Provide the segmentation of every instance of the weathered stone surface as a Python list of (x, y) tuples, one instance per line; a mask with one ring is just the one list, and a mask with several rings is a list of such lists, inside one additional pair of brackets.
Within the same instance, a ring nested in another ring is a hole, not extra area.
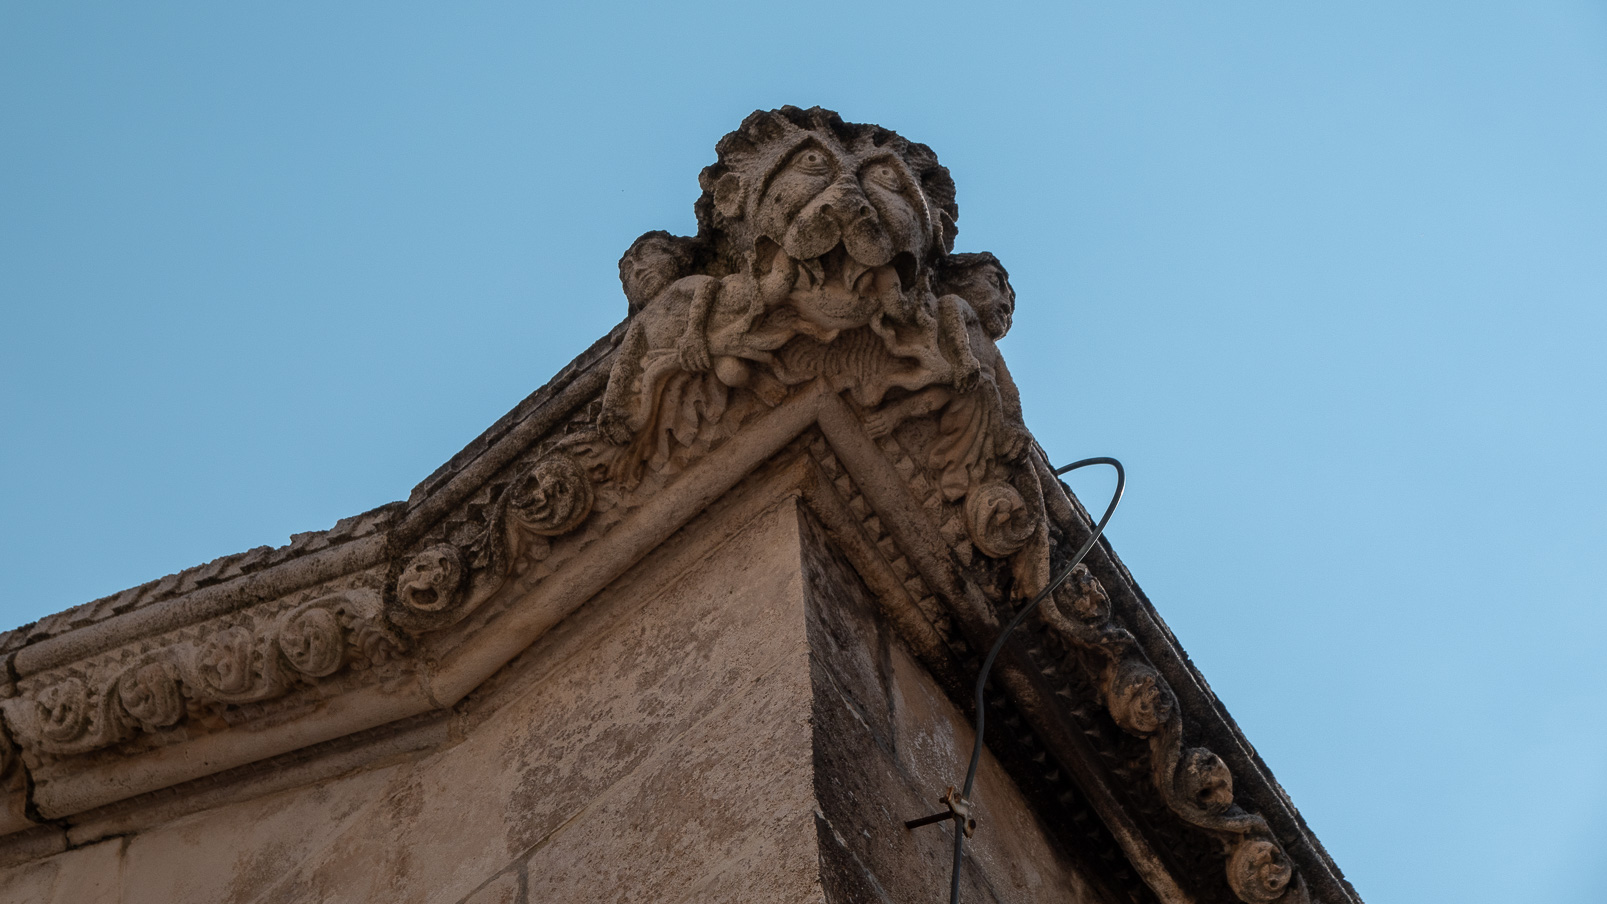
[(0, 871), (0, 901), (32, 904), (120, 904), (122, 891), (123, 841), (118, 838), (80, 849), (62, 852), (35, 862)]
[[(677, 788), (673, 780), (684, 769), (682, 749), (720, 754), (710, 739), (756, 724), (746, 705), (784, 706), (775, 686), (790, 657), (801, 672), (805, 654), (800, 626), (792, 637), (771, 628), (799, 606), (795, 569), (788, 570), (787, 524), (772, 517), (749, 534), (742, 550), (726, 546), (681, 576), (665, 575), (654, 599), (555, 673), (479, 725), (463, 743), (417, 763), (392, 782), (383, 798), (321, 853), (296, 868), (274, 891), (286, 900), (321, 896), (330, 900), (452, 901), (512, 861), (528, 858), (527, 881), (544, 898), (574, 899), (613, 887), (630, 896), (667, 880), (660, 869), (645, 869), (643, 852), (630, 850), (631, 827), (641, 827), (659, 843), (667, 843), (662, 815), (715, 807), (692, 827), (741, 824), (720, 812), (722, 788)], [(745, 774), (768, 781), (778, 772), (767, 764), (760, 773), (746, 755), (723, 758), (718, 785), (736, 783)], [(807, 779), (796, 782), (793, 808), (808, 810)], [(807, 702), (796, 696), (791, 708), (800, 732)], [(679, 881), (702, 878), (704, 865), (693, 860)], [(695, 832), (685, 843), (698, 847), (710, 839)], [(744, 803), (741, 797), (723, 801), (727, 807)], [(549, 863), (553, 851), (571, 852)]]
[[(876, 615), (875, 604), (858, 576), (817, 527), (805, 521), (804, 548), (810, 603), (814, 695), (816, 782), (824, 817), (822, 841), (833, 880), (852, 901), (875, 888), (875, 901), (926, 902), (946, 891), (952, 839), (948, 826), (905, 830), (904, 821), (942, 809), (935, 799), (962, 776), (972, 739), (969, 723)], [(967, 852), (974, 869), (966, 871), (964, 900), (999, 902), (1089, 902), (1098, 900), (1038, 823), (1033, 810), (991, 755), (985, 755), (977, 787), (979, 831)]]
[(480, 889), (469, 896), (462, 904), (518, 904), (523, 900), (527, 900), (525, 886), (525, 878), (522, 872), (517, 870), (500, 874), (493, 878)]
[[(1005, 614), (1038, 595), (1091, 528), (1024, 428), (1018, 395), (996, 343), (1010, 327), (1016, 300), (1003, 265), (987, 252), (957, 253), (954, 186), (931, 150), (884, 129), (792, 107), (752, 115), (721, 141), (702, 179), (695, 237), (647, 233), (620, 260), (630, 318), (399, 502), (274, 549), (232, 556), (0, 636), (0, 776), (10, 797), (0, 822), (0, 876), (35, 895), (62, 895), (47, 865), (79, 861), (104, 847), (60, 848), (124, 834), (113, 856), (123, 901), (723, 900), (754, 893), (783, 900), (928, 900), (945, 883), (949, 826), (904, 831), (962, 772), (971, 738), (969, 685)], [(966, 900), (1354, 902), (1355, 896), (1112, 553), (1099, 547), (1081, 572), (1006, 644), (991, 683), (1005, 729), (991, 723), (975, 798), (982, 827), (965, 860)]]
[(131, 837), (124, 852), (120, 884), (120, 904), (176, 904), (205, 901), (220, 904), (246, 904), (280, 882), (287, 872), (324, 850), (331, 841), (366, 816), (372, 803), (396, 778), (402, 767), (394, 766), (361, 772), (307, 788), (279, 793), (186, 817)]

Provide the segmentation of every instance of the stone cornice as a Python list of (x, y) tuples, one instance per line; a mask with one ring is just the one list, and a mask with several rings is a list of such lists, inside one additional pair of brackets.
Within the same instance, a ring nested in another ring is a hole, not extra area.
[[(252, 765), (445, 714), (743, 481), (769, 473), (766, 492), (798, 495), (861, 575), (906, 645), (964, 707), (977, 662), (1014, 606), (1035, 594), (1090, 523), (1024, 428), (1014, 387), (993, 341), (1008, 325), (1015, 294), (992, 255), (952, 255), (952, 187), (929, 151), (877, 129), (792, 109), (752, 116), (705, 177), (704, 231), (693, 241), (651, 233), (631, 249), (643, 261), (626, 284), (636, 313), (398, 502), (251, 560), (232, 556), (6, 635), (0, 771), (9, 788), (0, 834), (107, 818), (182, 785), (247, 775)], [(1139, 879), (1126, 898), (1268, 904), (1357, 899), (1107, 544), (1008, 646), (994, 676), (1007, 726), (989, 739), (1030, 786), (1051, 790), (1044, 818), (1077, 828), (1076, 845), (1120, 852)], [(832, 220), (850, 208), (880, 225)], [(790, 159), (794, 176), (756, 179)]]
[[(790, 479), (881, 600), (892, 625), (959, 700), (975, 663), (971, 653), (997, 629), (1000, 602), (979, 585), (933, 523), (932, 512), (942, 510), (936, 489), (894, 439), (871, 440), (851, 407), (822, 383), (774, 409), (656, 492), (557, 572), (529, 582), (514, 582), (481, 605), (490, 616), (463, 626), (455, 644), (419, 645), (395, 657), (408, 666), (378, 684), (329, 685), (316, 710), (284, 724), (246, 731), (238, 715), (227, 730), (175, 740), (173, 747), (144, 748), (124, 740), (116, 751), (79, 764), (70, 754), (52, 759), (47, 778), (35, 777), (34, 804), (44, 816), (58, 819), (434, 711), (446, 710), (746, 476), (803, 441), (814, 466)], [(1043, 748), (1054, 752), (1149, 884), (1167, 889), (1161, 900), (1189, 899), (1172, 874), (1181, 868), (1156, 852), (1153, 831), (1134, 815), (1124, 781), (1084, 738), (1073, 707), (1044, 708), (1035, 701), (1064, 699), (1065, 694), (1039, 680), (1057, 669), (1015, 650), (1001, 674)], [(1197, 706), (1203, 683), (1107, 549), (1094, 565), (1118, 591), (1118, 604), (1151, 658), (1180, 692), (1182, 708), (1205, 722), (1217, 721), (1225, 756), (1240, 770), (1248, 744), (1221, 717), (1220, 703)], [(191, 635), (238, 630), (228, 617), (256, 605), (279, 603), (284, 613), (347, 605), (350, 598), (319, 589), (298, 592), (314, 598), (291, 607), (269, 594), (185, 627)], [(1289, 826), (1293, 810), (1259, 767), (1234, 785), (1241, 796), (1269, 797), (1289, 812), (1275, 815), (1319, 867), (1327, 862), (1302, 826)], [(96, 663), (81, 661), (52, 667), (60, 674), (85, 675)], [(156, 637), (145, 622), (127, 621), (137, 630), (124, 645)], [(116, 656), (118, 663), (137, 663), (149, 650)], [(273, 691), (267, 686), (240, 692), (248, 697)], [(378, 606), (377, 591), (371, 590), (367, 615)], [(264, 708), (260, 716), (271, 721), (283, 715)], [(502, 467), (518, 467), (513, 455)]]

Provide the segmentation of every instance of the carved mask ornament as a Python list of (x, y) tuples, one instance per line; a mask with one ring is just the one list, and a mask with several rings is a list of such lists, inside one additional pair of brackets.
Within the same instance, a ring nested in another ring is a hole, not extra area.
[(1140, 736), (1147, 736), (1155, 733), (1173, 717), (1174, 700), (1161, 677), (1151, 666), (1128, 658), (1115, 666), (1107, 685), (1107, 704), (1112, 716), (1119, 726), (1130, 733)]
[(278, 633), (278, 645), (287, 662), (299, 672), (310, 677), (325, 677), (337, 671), (343, 665), (345, 649), (344, 636), (337, 615), (328, 608), (314, 605), (295, 609), (285, 620)]
[(1184, 755), (1180, 764), (1179, 783), (1185, 796), (1206, 813), (1218, 814), (1227, 810), (1233, 802), (1232, 776), (1226, 764), (1213, 752), (1204, 748), (1191, 748)]
[[(1103, 587), (1084, 564), (1079, 563), (1062, 587), (1067, 604), (1062, 604), (1063, 609), (1069, 609), (1074, 616), (1084, 623), (1091, 625), (1101, 624), (1110, 618), (1111, 611), (1108, 596)], [(1057, 602), (1063, 598), (1061, 590), (1056, 591)]]
[(202, 686), (220, 696), (229, 697), (246, 693), (251, 689), (254, 681), (254, 657), (255, 637), (247, 627), (237, 626), (219, 632), (209, 637), (196, 654), (194, 666), (195, 675)]
[(1227, 873), (1230, 886), (1239, 897), (1250, 904), (1273, 904), (1282, 897), (1293, 875), (1292, 864), (1280, 846), (1267, 838), (1251, 838), (1238, 845), (1230, 857)]
[(172, 725), (184, 717), (185, 707), (179, 684), (171, 666), (160, 662), (147, 662), (127, 670), (116, 683), (117, 699), (124, 711), (145, 729), (151, 730)]
[(454, 606), (460, 593), (464, 567), (462, 554), (452, 545), (439, 544), (425, 549), (413, 556), (407, 563), (397, 581), (396, 593), (399, 601), (408, 609), (420, 612), (439, 612)]
[(40, 734), (45, 739), (59, 743), (71, 742), (81, 736), (88, 730), (90, 713), (87, 687), (77, 677), (70, 677), (41, 690), (36, 699), (36, 716)]
[(583, 467), (570, 455), (558, 454), (540, 460), (518, 479), (509, 490), (508, 514), (515, 528), (543, 537), (557, 536), (575, 529), (589, 515), (594, 503), (592, 484)]
[(973, 541), (984, 554), (996, 558), (1006, 558), (1020, 549), (1030, 540), (1037, 528), (1036, 522), (1020, 494), (1015, 488), (1005, 482), (992, 482), (969, 493), (965, 508), (967, 525)]

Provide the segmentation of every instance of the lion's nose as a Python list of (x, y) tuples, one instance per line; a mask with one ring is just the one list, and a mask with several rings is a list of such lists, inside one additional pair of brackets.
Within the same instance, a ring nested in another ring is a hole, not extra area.
[(858, 186), (845, 179), (835, 184), (821, 206), (822, 210), (842, 222), (850, 222), (874, 215), (874, 210)]
[(828, 202), (822, 207), (825, 212), (842, 222), (847, 223), (868, 217), (873, 214), (873, 210), (868, 201), (861, 199), (839, 202)]
[(851, 197), (841, 197), (820, 205), (822, 210), (841, 220), (854, 220), (871, 215), (871, 202)]

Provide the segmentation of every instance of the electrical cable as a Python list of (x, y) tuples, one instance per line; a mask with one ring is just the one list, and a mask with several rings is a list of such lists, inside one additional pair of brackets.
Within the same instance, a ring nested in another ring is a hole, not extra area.
[(1058, 476), (1083, 467), (1100, 464), (1112, 466), (1116, 470), (1117, 484), (1109, 504), (1087, 540), (1070, 561), (1048, 584), (1014, 615), (1001, 631), (983, 662), (975, 687), (975, 738), (964, 782), (957, 799), (951, 787), (943, 800), (950, 807), (949, 812), (907, 822), (906, 826), (911, 829), (952, 818), (954, 825), (954, 841), (950, 904), (958, 904), (964, 845), (964, 841), (974, 826), (970, 816), (973, 801), (971, 797), (984, 745), (985, 703), (985, 686), (992, 668), (1006, 641), (1014, 629), (1069, 577), (1075, 568), (1098, 541), (1121, 499), (1125, 488), (1125, 470), (1117, 459), (1109, 457), (1095, 457), (1077, 461), (1054, 470), (1053, 475)]

